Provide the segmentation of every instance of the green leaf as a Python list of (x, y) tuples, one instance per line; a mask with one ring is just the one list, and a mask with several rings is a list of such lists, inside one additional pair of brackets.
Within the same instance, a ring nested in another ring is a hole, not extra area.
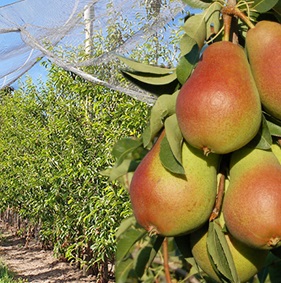
[(279, 0), (276, 5), (273, 7), (273, 11), (276, 18), (278, 19), (279, 23), (281, 23), (281, 3)]
[(209, 7), (211, 2), (213, 1), (211, 0), (207, 1), (209, 0), (204, 1), (200, 0), (184, 0), (182, 1), (191, 7), (193, 8), (204, 9), (205, 9)]
[[(183, 56), (189, 53), (194, 47), (194, 45), (197, 45), (196, 41), (190, 37), (186, 34), (184, 34), (181, 39), (180, 41), (180, 45), (181, 55)], [(199, 50), (199, 47), (198, 48)]]
[(127, 156), (130, 153), (135, 149), (142, 145), (142, 141), (138, 139), (132, 138), (122, 138), (121, 140), (117, 141), (113, 147), (112, 151), (112, 155), (116, 158), (119, 159), (123, 157), (123, 156)]
[[(148, 149), (151, 149), (153, 145), (152, 141), (151, 128), (150, 124), (148, 124), (148, 125), (144, 130), (142, 134), (143, 146)], [(162, 126), (161, 127), (162, 129)]]
[(227, 278), (227, 282), (239, 283), (239, 280), (230, 249), (229, 248), (226, 238), (218, 221), (214, 221), (209, 223), (209, 228), (207, 238), (207, 248), (212, 264), (217, 272), (224, 277), (220, 276), (223, 280), (223, 277)]
[[(149, 92), (158, 96), (161, 96), (163, 93), (168, 94), (172, 94), (178, 87), (178, 83), (177, 79), (173, 80), (169, 83), (165, 84), (153, 84), (144, 82), (138, 79), (133, 77), (129, 74), (122, 72), (125, 78), (127, 79), (140, 88), (145, 90)], [(143, 94), (146, 95), (147, 97), (147, 94)]]
[(263, 150), (269, 149), (271, 148), (272, 140), (271, 134), (266, 120), (263, 114), (262, 123), (258, 133), (254, 139), (249, 143), (249, 146), (254, 147), (260, 149), (265, 149)]
[(165, 120), (165, 128), (166, 136), (170, 146), (171, 150), (177, 161), (181, 164), (182, 160), (182, 146), (183, 138), (182, 134), (178, 125), (178, 121), (176, 115), (177, 114), (174, 114), (170, 116)]
[(117, 56), (118, 58), (133, 70), (136, 72), (143, 73), (148, 73), (158, 75), (166, 75), (170, 74), (174, 72), (174, 70), (172, 67), (171, 69), (157, 66), (150, 65), (138, 62), (134, 60), (121, 56)]
[(119, 236), (117, 240), (117, 244), (116, 257), (117, 263), (123, 261), (127, 256), (130, 251), (136, 242), (140, 240), (142, 238), (147, 235), (147, 231), (141, 227), (137, 224), (135, 225), (130, 226), (122, 233), (118, 233)]
[(259, 283), (271, 283), (280, 282), (281, 270), (281, 259), (273, 254), (274, 253), (270, 252), (267, 257), (264, 265), (265, 267), (258, 273)]
[(267, 120), (267, 122), (266, 120), (267, 124), (270, 134), (273, 136), (281, 137), (281, 126), (276, 124), (272, 122)]
[(281, 120), (279, 120), (273, 117), (266, 113), (264, 113), (264, 117), (265, 117), (270, 134), (273, 136), (281, 137)]
[(179, 92), (180, 91), (176, 91), (173, 95), (163, 95), (159, 97), (154, 105), (151, 110), (150, 121), (149, 129), (150, 133), (145, 136), (145, 140), (143, 140), (144, 144), (144, 148), (145, 147), (150, 143), (163, 127), (165, 119), (171, 115), (175, 113), (175, 107), (177, 96)]
[(142, 139), (124, 138), (117, 142), (114, 146), (112, 151), (112, 155), (118, 158), (113, 167), (100, 172), (103, 176), (109, 176), (111, 181), (116, 180), (124, 175), (129, 172), (134, 172), (142, 158), (146, 155), (147, 151), (142, 145)]
[(137, 278), (134, 268), (135, 262), (131, 254), (134, 248), (135, 243), (147, 236), (147, 231), (138, 225), (133, 217), (130, 217), (122, 222), (117, 233), (117, 240), (116, 263), (116, 269), (115, 273), (116, 277), (116, 282), (127, 282), (127, 278), (130, 276)]
[(134, 267), (135, 271), (138, 276), (138, 277), (142, 277), (145, 271), (145, 269), (149, 267), (153, 261), (159, 250), (163, 242), (164, 238), (165, 237), (159, 236), (155, 237), (150, 237), (150, 238), (147, 244), (141, 248), (141, 249), (137, 254), (135, 259), (135, 263)]
[(191, 74), (196, 64), (199, 60), (200, 56), (200, 50), (197, 44), (194, 44), (191, 50), (185, 55), (180, 58), (176, 71), (178, 80), (182, 85), (184, 84)]
[(141, 73), (126, 71), (121, 71), (128, 76), (130, 76), (136, 80), (137, 80), (144, 83), (154, 85), (165, 85), (170, 83), (176, 80), (176, 72), (170, 73), (172, 74), (156, 75), (148, 73)]
[(184, 24), (183, 26), (183, 30), (184, 30), (187, 36), (188, 36), (196, 42), (199, 47), (200, 50), (204, 44), (204, 42), (206, 38), (206, 26), (204, 14), (197, 14), (199, 15), (192, 16), (189, 18), (187, 20)]
[(116, 180), (124, 175), (129, 172), (134, 172), (138, 166), (140, 162), (130, 159), (124, 159), (121, 164), (115, 164), (115, 166), (110, 169), (109, 176), (111, 181)]
[[(137, 278), (137, 275), (134, 275), (134, 272), (135, 273), (133, 269), (134, 267), (134, 262), (133, 258), (127, 258), (127, 259), (120, 262), (116, 265), (115, 275), (116, 277), (116, 283), (123, 283), (128, 282), (128, 278), (130, 274), (132, 275), (129, 277), (133, 277)], [(133, 274), (131, 274), (132, 272)]]
[(190, 235), (188, 234), (189, 235), (178, 236), (174, 238), (174, 239), (176, 246), (180, 252), (183, 256), (183, 257), (187, 259), (188, 258), (192, 257), (190, 241)]
[(118, 231), (116, 233), (116, 237), (117, 239), (127, 230), (133, 226), (136, 226), (137, 224), (135, 217), (133, 215), (127, 218), (122, 221), (118, 228)]
[(220, 13), (222, 6), (217, 2), (216, 2), (209, 6), (209, 7), (206, 11), (204, 17), (205, 17), (206, 27), (206, 39), (209, 39), (211, 35), (215, 33), (215, 34), (219, 32), (221, 26)]
[(268, 11), (274, 7), (278, 2), (278, 0), (254, 0), (254, 2), (252, 6), (251, 5), (251, 9), (255, 9), (256, 11), (260, 13), (264, 13)]
[(160, 151), (160, 159), (163, 166), (169, 171), (175, 174), (185, 174), (184, 169), (180, 163), (176, 160), (175, 156), (174, 156), (170, 146), (168, 140), (165, 136), (161, 142)]

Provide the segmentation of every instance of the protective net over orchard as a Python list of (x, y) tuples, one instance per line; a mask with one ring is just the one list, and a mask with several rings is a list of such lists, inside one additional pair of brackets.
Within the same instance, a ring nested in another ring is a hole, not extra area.
[[(185, 4), (180, 0), (139, 0), (135, 1), (125, 0), (65, 0), (57, 1), (20, 0), (16, 1), (1, 1), (0, 12), (0, 89), (12, 84), (43, 58), (50, 60), (57, 65), (96, 84), (102, 85), (121, 92), (150, 104), (156, 100), (148, 91), (138, 89), (133, 85), (124, 80), (120, 84), (120, 74), (114, 69), (109, 67), (112, 62), (117, 59), (117, 55), (125, 57), (129, 57), (140, 48), (148, 50), (148, 57), (160, 50), (170, 50), (169, 61), (166, 62), (156, 56), (149, 63), (170, 67), (177, 58), (178, 51), (176, 42), (173, 45), (173, 34), (180, 29), (175, 26), (180, 26), (187, 13)], [(107, 80), (99, 72), (95, 73), (93, 66), (100, 67), (107, 66)], [(147, 58), (135, 58), (144, 62)]]

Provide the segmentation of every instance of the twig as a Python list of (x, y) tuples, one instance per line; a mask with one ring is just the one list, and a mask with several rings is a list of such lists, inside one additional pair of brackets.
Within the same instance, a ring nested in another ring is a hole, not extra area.
[(164, 266), (166, 281), (168, 283), (172, 283), (170, 273), (169, 267), (168, 250), (168, 240), (166, 236), (163, 242), (163, 252), (164, 262)]
[(222, 9), (222, 14), (224, 15), (235, 16), (239, 18), (246, 23), (249, 27), (250, 28), (254, 28), (255, 26), (249, 19), (240, 9), (235, 6), (229, 4), (223, 8)]
[(223, 17), (224, 29), (224, 39), (222, 40), (227, 41), (229, 41), (230, 37), (230, 32), (232, 19), (232, 15), (231, 15), (227, 13), (223, 13)]

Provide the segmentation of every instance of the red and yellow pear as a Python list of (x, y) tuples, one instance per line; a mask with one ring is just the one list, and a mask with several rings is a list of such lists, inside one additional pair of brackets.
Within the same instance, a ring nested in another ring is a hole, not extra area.
[(220, 158), (221, 157), (215, 154), (209, 157), (204, 156), (203, 152), (190, 146), (185, 142), (182, 147), (182, 164), (185, 171), (185, 175), (180, 175), (174, 174), (167, 170), (162, 164), (159, 155), (161, 142), (165, 134), (164, 130), (154, 145), (141, 162), (134, 173), (129, 190), (133, 211), (138, 223), (151, 233), (160, 234), (164, 236), (175, 236), (189, 233), (197, 229), (207, 221), (212, 211), (216, 196), (216, 181), (217, 169)]
[(225, 223), (230, 234), (242, 242), (252, 247), (260, 249), (271, 249), (280, 246), (281, 242), (281, 176), (281, 166), (277, 158), (271, 150), (254, 149), (245, 147), (244, 148), (234, 152), (231, 157), (230, 164), (230, 180), (228, 188), (225, 194), (223, 206), (223, 212)]
[(260, 95), (262, 104), (266, 112), (267, 112), (276, 118), (281, 119), (281, 86), (280, 82), (281, 74), (281, 24), (276, 22), (266, 21), (261, 21), (256, 24), (256, 26), (248, 31), (246, 37), (246, 47), (249, 60), (253, 75)]
[(261, 105), (259, 95), (248, 62), (246, 55), (242, 47), (236, 44), (226, 41), (220, 41), (212, 44), (205, 49), (194, 71), (182, 87), (179, 93), (176, 104), (176, 113), (180, 129), (185, 140), (190, 144), (197, 148), (202, 149), (207, 154), (211, 152), (222, 154), (228, 153), (236, 150), (247, 144), (258, 132), (261, 122)]

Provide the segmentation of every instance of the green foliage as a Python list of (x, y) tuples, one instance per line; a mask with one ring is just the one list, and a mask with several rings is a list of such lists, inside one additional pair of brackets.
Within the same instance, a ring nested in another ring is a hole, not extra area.
[[(43, 62), (49, 73), (46, 83), (39, 82), (35, 85), (30, 79), (22, 83), (17, 91), (11, 92), (6, 90), (1, 92), (0, 116), (1, 122), (0, 145), (0, 162), (1, 178), (0, 182), (1, 212), (10, 206), (31, 224), (40, 228), (40, 240), (47, 247), (53, 247), (56, 256), (66, 258), (90, 269), (97, 275), (97, 266), (109, 262), (114, 263), (116, 248), (116, 232), (121, 221), (132, 214), (130, 203), (128, 199), (127, 187), (130, 176), (148, 150), (143, 147), (141, 134), (147, 125), (147, 117), (150, 107), (125, 95), (100, 86), (94, 85), (80, 78), (75, 74), (63, 70), (47, 62)], [(164, 35), (160, 32), (143, 43), (138, 52), (132, 52), (129, 57), (155, 65), (138, 70), (137, 78), (151, 73), (163, 79), (164, 88), (168, 85), (173, 91), (177, 84), (175, 69), (171, 68), (172, 62), (177, 56), (178, 49), (170, 50), (160, 42)], [(102, 57), (104, 50), (112, 50), (131, 37), (133, 24), (127, 19), (123, 18), (101, 31), (95, 31), (93, 39), (95, 57)], [(115, 83), (126, 83), (119, 68), (125, 63), (141, 66), (128, 59), (120, 57), (108, 63), (97, 66), (85, 67), (85, 71), (105, 81), (111, 80), (114, 75)], [(58, 47), (53, 51), (67, 62), (85, 60), (83, 46), (69, 52)], [(125, 137), (124, 141), (116, 143), (121, 137)], [(156, 85), (157, 90), (163, 89), (161, 85)], [(164, 65), (160, 67), (154, 66), (160, 62)], [(115, 170), (106, 170), (112, 166)], [(132, 75), (128, 69), (127, 76)], [(109, 6), (114, 4), (109, 2)]]
[(220, 223), (216, 220), (211, 222), (209, 226), (207, 241), (207, 246), (212, 263), (216, 271), (225, 282), (239, 282), (239, 280), (235, 266), (233, 260), (224, 232), (222, 230)]
[(28, 281), (20, 279), (14, 279), (15, 275), (8, 269), (6, 265), (4, 265), (1, 261), (0, 263), (0, 283), (21, 283), (28, 282)]
[(1, 153), (0, 162), (1, 178), (0, 182), (1, 210), (5, 210), (9, 206), (16, 210), (23, 217), (28, 219), (32, 223), (40, 225), (40, 239), (47, 245), (53, 245), (56, 255), (77, 261), (90, 267), (97, 263), (114, 261), (116, 244), (115, 233), (122, 219), (132, 213), (125, 188), (101, 175), (101, 171), (113, 164), (111, 152), (114, 143), (122, 136), (138, 136), (146, 124), (146, 116), (149, 110), (148, 106), (124, 95), (101, 87), (96, 87), (65, 71), (51, 65), (47, 82), (35, 86), (30, 79), (11, 95), (1, 95), (0, 113), (1, 119), (0, 148)]

